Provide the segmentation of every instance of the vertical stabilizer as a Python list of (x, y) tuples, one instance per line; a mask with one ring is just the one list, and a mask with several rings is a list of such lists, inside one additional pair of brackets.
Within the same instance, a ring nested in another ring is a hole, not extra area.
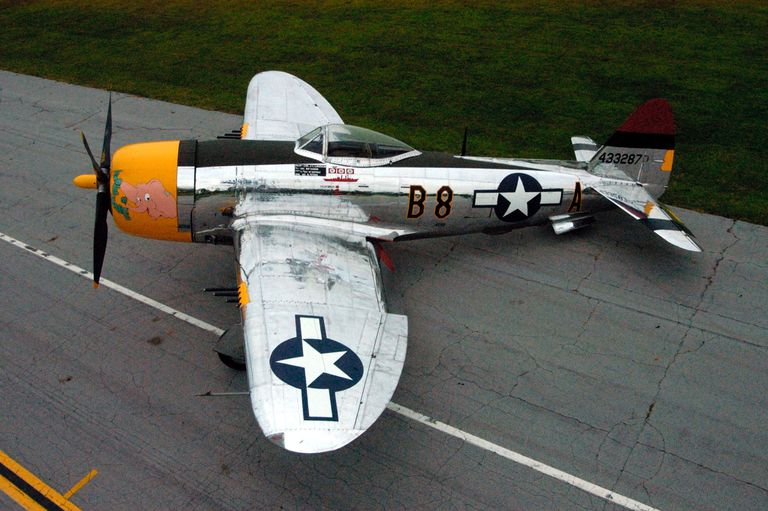
[(646, 185), (646, 189), (655, 197), (661, 196), (669, 180), (674, 156), (675, 134), (675, 123), (670, 104), (665, 99), (652, 99), (637, 108), (605, 143), (589, 162), (590, 171), (600, 176), (616, 177), (624, 175), (636, 182)]

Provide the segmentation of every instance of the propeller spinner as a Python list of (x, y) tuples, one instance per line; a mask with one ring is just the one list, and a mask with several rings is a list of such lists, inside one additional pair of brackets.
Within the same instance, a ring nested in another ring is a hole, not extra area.
[(93, 188), (97, 189), (96, 204), (96, 209), (94, 229), (93, 258), (93, 266), (94, 288), (98, 287), (106, 249), (108, 235), (107, 218), (107, 212), (111, 213), (110, 202), (110, 187), (111, 161), (110, 146), (112, 131), (111, 106), (111, 93), (110, 93), (108, 110), (105, 129), (100, 163), (97, 163), (92, 153), (84, 133), (81, 131), (81, 137), (86, 150), (91, 161), (95, 176), (87, 175), (76, 176), (73, 183), (82, 188)]

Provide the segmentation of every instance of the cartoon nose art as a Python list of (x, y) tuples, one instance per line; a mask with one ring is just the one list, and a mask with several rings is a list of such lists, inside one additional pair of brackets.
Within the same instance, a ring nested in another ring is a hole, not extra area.
[(130, 211), (136, 213), (148, 213), (151, 218), (156, 219), (161, 217), (174, 218), (177, 216), (175, 197), (165, 190), (162, 184), (159, 180), (152, 180), (146, 183), (141, 183), (134, 185), (123, 181), (120, 186), (121, 191), (136, 205), (128, 205)]

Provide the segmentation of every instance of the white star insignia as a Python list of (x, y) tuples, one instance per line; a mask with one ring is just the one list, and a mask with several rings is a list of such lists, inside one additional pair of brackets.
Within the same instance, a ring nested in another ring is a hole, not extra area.
[(353, 379), (337, 366), (336, 362), (348, 352), (344, 351), (326, 353), (322, 353), (318, 351), (307, 342), (302, 339), (302, 356), (277, 361), (277, 363), (285, 364), (303, 368), (305, 372), (306, 385), (309, 386), (323, 374), (327, 374), (350, 380)]
[(499, 194), (509, 202), (509, 207), (502, 217), (505, 217), (516, 211), (521, 211), (526, 216), (528, 216), (528, 202), (537, 196), (541, 192), (530, 192), (526, 191), (523, 183), (519, 175), (513, 192), (502, 192)]

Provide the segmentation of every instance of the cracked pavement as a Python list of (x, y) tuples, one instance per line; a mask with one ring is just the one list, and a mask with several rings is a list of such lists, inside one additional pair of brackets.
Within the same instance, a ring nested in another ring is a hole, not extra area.
[[(546, 228), (522, 230), (503, 235), (413, 241), (387, 247), (398, 271), (382, 271), (391, 308), (409, 314), (410, 335), (406, 366), (393, 401), (659, 509), (768, 509), (768, 313), (768, 228), (708, 215), (678, 211), (706, 251), (699, 255), (675, 250), (618, 211), (604, 214), (589, 229), (559, 237)], [(202, 391), (243, 391), (246, 377), (223, 366), (212, 351), (214, 336), (104, 288), (94, 292), (87, 281), (4, 243), (0, 245), (0, 332), (0, 448), (63, 492), (94, 467), (100, 472), (73, 500), (84, 509), (392, 509), (621, 509), (610, 503), (389, 412), (347, 449), (316, 456), (298, 456), (282, 451), (262, 438), (245, 397), (199, 398)], [(0, 231), (80, 266), (90, 268), (94, 197), (70, 184), (72, 178), (90, 168), (78, 135), (81, 128), (98, 147), (106, 111), (106, 93), (0, 71)], [(203, 287), (232, 286), (236, 266), (230, 247), (178, 244), (128, 237), (111, 225), (103, 276), (224, 329), (239, 320), (237, 308), (200, 291)], [(114, 93), (114, 147), (146, 139), (212, 137), (238, 127), (242, 118)]]

